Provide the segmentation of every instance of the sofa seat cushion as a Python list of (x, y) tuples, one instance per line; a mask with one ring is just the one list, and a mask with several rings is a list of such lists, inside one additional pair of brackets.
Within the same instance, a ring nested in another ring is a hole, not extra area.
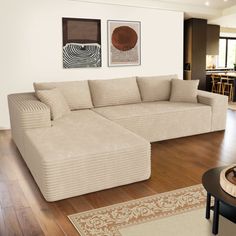
[(93, 110), (99, 114), (117, 123), (143, 137), (151, 142), (174, 138), (202, 133), (206, 132), (210, 132), (211, 126), (211, 107), (209, 106), (198, 103), (180, 103), (182, 102), (175, 103), (167, 101), (160, 101), (156, 102), (148, 102), (144, 103), (100, 108), (94, 108)]
[(128, 130), (90, 110), (72, 111), (69, 115), (57, 120), (53, 121), (53, 126), (48, 128), (25, 130), (25, 140), (26, 154), (24, 158), (38, 185), (45, 198), (49, 201), (53, 201), (57, 200), (117, 186), (143, 180), (150, 177), (150, 143)]
[(76, 81), (56, 82), (43, 82), (39, 83), (39, 82), (33, 84), (37, 96), (37, 90), (47, 90), (55, 88), (58, 88), (64, 96), (71, 110), (86, 109), (93, 107), (88, 84), (88, 81), (84, 80), (86, 81)]

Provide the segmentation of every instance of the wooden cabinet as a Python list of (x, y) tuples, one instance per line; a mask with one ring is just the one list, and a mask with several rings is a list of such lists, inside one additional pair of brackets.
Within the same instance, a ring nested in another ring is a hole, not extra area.
[(214, 25), (208, 24), (207, 27), (207, 50), (206, 54), (209, 55), (219, 55), (219, 46), (220, 30), (220, 26), (218, 25)]
[(184, 21), (184, 27), (184, 72), (185, 78), (183, 79), (200, 80), (199, 87), (199, 89), (205, 90), (206, 80), (206, 56), (207, 34), (207, 20), (203, 19), (192, 18)]

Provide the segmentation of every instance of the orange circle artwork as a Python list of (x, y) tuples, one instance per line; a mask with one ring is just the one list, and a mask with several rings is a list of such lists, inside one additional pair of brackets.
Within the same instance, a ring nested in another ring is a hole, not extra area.
[(114, 47), (121, 51), (127, 51), (135, 47), (136, 44), (138, 39), (137, 32), (136, 34), (135, 30), (128, 26), (122, 26), (115, 28), (112, 34), (112, 43)]

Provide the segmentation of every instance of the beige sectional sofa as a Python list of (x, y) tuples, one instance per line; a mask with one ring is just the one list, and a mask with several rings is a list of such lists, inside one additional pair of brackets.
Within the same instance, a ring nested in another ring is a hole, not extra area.
[[(173, 99), (173, 80), (176, 76), (170, 75), (168, 76), (121, 78), (123, 79), (43, 83), (34, 83), (35, 93), (12, 94), (8, 96), (12, 133), (12, 137), (46, 200), (54, 201), (148, 179), (151, 173), (151, 161), (150, 142), (221, 130), (225, 129), (227, 102), (227, 97), (200, 91), (189, 100), (184, 97), (186, 93), (182, 93)], [(54, 89), (56, 94), (50, 95)]]

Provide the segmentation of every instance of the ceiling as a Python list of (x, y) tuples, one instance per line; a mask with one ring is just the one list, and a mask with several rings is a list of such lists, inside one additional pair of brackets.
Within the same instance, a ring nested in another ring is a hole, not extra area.
[[(81, 1), (106, 4), (126, 6), (139, 7), (150, 8), (161, 9), (184, 12), (185, 19), (190, 18), (199, 18), (208, 19), (208, 22), (214, 24), (218, 24), (223, 27), (227, 27), (236, 28), (236, 0), (115, 0), (117, 1), (111, 0), (69, 0), (72, 1)], [(206, 1), (208, 3), (206, 6)]]
[[(221, 0), (160, 0), (160, 2), (170, 3), (174, 3), (187, 5), (195, 7), (202, 7), (216, 9), (220, 9), (220, 10), (228, 8), (236, 4), (236, 0), (225, 0), (227, 1)], [(210, 3), (208, 4), (210, 5), (206, 5), (206, 2)]]
[[(222, 27), (232, 28), (236, 28), (236, 0), (160, 0), (159, 2), (175, 4), (181, 6), (182, 6), (183, 10), (185, 13), (185, 19), (193, 17), (202, 18), (208, 19), (208, 23), (213, 24), (217, 24), (221, 26)], [(208, 2), (208, 4), (205, 3)]]
[[(185, 19), (192, 18), (192, 17), (199, 18), (203, 18), (208, 20), (208, 23), (213, 24), (217, 24), (221, 26), (221, 27), (234, 28), (236, 29), (236, 0), (153, 0), (157, 3), (162, 3), (167, 5), (174, 10), (182, 10), (184, 13)], [(148, 0), (143, 0), (143, 2), (147, 1)]]

